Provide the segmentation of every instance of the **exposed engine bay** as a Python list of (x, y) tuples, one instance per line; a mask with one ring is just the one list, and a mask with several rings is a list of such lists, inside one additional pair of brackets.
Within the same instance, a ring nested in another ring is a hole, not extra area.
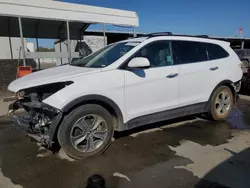
[[(69, 85), (73, 82), (58, 82), (60, 83), (55, 83), (36, 87), (22, 90), (17, 93), (17, 100), (11, 104), (10, 103), (9, 110), (9, 116), (10, 116), (14, 126), (20, 129), (27, 131), (28, 135), (39, 142), (43, 145), (51, 148), (55, 140), (54, 141), (54, 136), (56, 129), (57, 125), (52, 124), (58, 124), (62, 118), (62, 114), (59, 110), (44, 103), (42, 101), (68, 85)], [(15, 112), (19, 109), (24, 109), (25, 112), (21, 112), (19, 116)]]

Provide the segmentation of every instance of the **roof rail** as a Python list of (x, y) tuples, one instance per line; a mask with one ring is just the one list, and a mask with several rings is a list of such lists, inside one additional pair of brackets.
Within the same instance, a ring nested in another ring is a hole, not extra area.
[(209, 38), (209, 36), (207, 35), (187, 35), (177, 34), (172, 35), (175, 36), (179, 36), (188, 37), (192, 37), (205, 38)]
[(155, 36), (162, 36), (169, 35), (173, 35), (173, 33), (171, 32), (157, 32), (155, 33), (151, 33), (148, 35)]
[(209, 36), (207, 35), (195, 35), (194, 37), (209, 38)]
[(156, 33), (150, 33), (141, 35), (139, 36), (147, 37), (152, 38), (150, 37), (163, 36), (169, 36), (173, 35), (172, 32), (158, 32)]
[(190, 37), (194, 37), (205, 38), (209, 38), (209, 36), (207, 35), (188, 35), (178, 34), (174, 34), (171, 32), (156, 32), (158, 33), (155, 33), (143, 34), (138, 37), (148, 37), (150, 38), (160, 36), (177, 36)]

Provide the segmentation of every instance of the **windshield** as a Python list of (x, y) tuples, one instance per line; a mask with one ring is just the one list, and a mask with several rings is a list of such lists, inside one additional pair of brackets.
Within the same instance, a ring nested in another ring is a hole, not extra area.
[(122, 43), (117, 43), (107, 46), (96, 52), (86, 57), (78, 59), (72, 62), (71, 65), (82, 67), (98, 68), (102, 68), (110, 65), (113, 63), (128, 52), (140, 43), (138, 42), (120, 42)]

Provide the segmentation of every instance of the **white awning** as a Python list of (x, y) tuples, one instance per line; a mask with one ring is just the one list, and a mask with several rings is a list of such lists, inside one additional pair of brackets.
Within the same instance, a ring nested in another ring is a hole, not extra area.
[(62, 2), (52, 1), (45, 1), (23, 0), (0, 0), (0, 16), (16, 17), (31, 18), (43, 20), (42, 19), (78, 22), (91, 23), (102, 23), (118, 25), (126, 26), (131, 27), (139, 27), (139, 20), (136, 12), (114, 9), (99, 7), (76, 4)]

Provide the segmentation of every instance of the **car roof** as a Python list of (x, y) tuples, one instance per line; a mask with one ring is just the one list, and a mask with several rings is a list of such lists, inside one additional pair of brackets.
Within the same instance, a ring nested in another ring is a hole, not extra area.
[(227, 46), (231, 44), (229, 42), (215, 39), (213, 39), (206, 37), (193, 36), (177, 35), (171, 35), (169, 36), (158, 36), (148, 37), (147, 40), (153, 40), (151, 41), (158, 40), (175, 40), (192, 41), (197, 42), (212, 43), (220, 45)]
[(136, 38), (132, 38), (125, 40), (121, 41), (123, 42), (142, 42), (148, 39), (148, 37), (134, 37)]
[(214, 39), (213, 39), (206, 37), (201, 36), (197, 36), (173, 35), (162, 35), (158, 36), (145, 36), (132, 38), (125, 40), (119, 42), (135, 42), (139, 43), (143, 42), (147, 40), (153, 41), (158, 40), (176, 40), (191, 41), (200, 42), (211, 43), (218, 44), (224, 46), (224, 45), (226, 46), (230, 45), (230, 43), (225, 41)]

